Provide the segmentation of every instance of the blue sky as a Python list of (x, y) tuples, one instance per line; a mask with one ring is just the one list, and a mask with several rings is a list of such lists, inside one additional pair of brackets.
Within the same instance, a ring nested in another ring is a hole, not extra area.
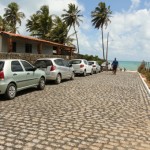
[[(150, 28), (150, 0), (102, 0), (103, 3), (104, 1), (108, 7), (109, 4), (112, 11), (111, 23), (108, 26), (104, 31), (105, 50), (106, 48), (107, 34), (109, 31), (109, 50), (108, 57), (111, 61), (115, 56), (119, 60), (128, 60), (141, 61), (143, 60), (150, 61)], [(26, 31), (25, 27), (26, 21), (32, 14), (39, 10), (42, 5), (49, 5), (50, 11), (51, 14), (55, 14), (60, 16), (63, 12), (62, 10), (67, 9), (68, 3), (73, 3), (77, 5), (81, 11), (83, 23), (81, 23), (79, 28), (77, 28), (78, 34), (79, 39), (80, 53), (85, 54), (94, 55), (98, 55), (101, 59), (102, 57), (101, 34), (101, 30), (94, 29), (91, 22), (91, 12), (97, 7), (100, 0), (43, 0), (39, 1), (35, 0), (13, 0), (19, 4), (21, 11), (25, 13), (26, 17), (22, 22), (22, 26), (19, 29), (20, 34), (29, 35)], [(11, 1), (12, 0), (0, 0), (0, 14), (3, 16), (4, 10)], [(76, 42), (73, 43), (76, 44)]]

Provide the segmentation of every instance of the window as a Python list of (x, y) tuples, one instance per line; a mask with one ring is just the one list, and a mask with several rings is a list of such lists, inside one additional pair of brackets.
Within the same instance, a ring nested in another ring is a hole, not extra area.
[(49, 60), (37, 60), (34, 65), (38, 68), (45, 68), (49, 66), (52, 66), (52, 62)]
[(84, 60), (84, 64), (88, 65), (86, 64), (88, 64), (86, 60)]
[(25, 52), (28, 53), (32, 53), (32, 45), (30, 44), (25, 44)]
[(80, 64), (81, 62), (81, 60), (72, 60), (71, 59), (70, 64)]
[(13, 42), (12, 45), (12, 51), (15, 52), (16, 52), (16, 42)]
[(23, 69), (19, 61), (12, 61), (11, 64), (11, 68), (12, 72), (22, 72), (23, 70)]
[(64, 66), (63, 61), (62, 59), (57, 59), (53, 61), (55, 62), (55, 63), (60, 66)]
[(3, 61), (0, 61), (0, 71), (4, 70), (3, 69), (4, 63)]
[(33, 66), (27, 62), (25, 61), (21, 61), (21, 62), (24, 67), (26, 71), (32, 71), (33, 70)]
[(63, 61), (64, 66), (69, 67), (69, 65), (68, 61), (64, 60)]

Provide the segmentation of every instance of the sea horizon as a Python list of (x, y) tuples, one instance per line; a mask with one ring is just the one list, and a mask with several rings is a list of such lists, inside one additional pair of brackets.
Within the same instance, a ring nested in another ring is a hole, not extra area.
[(142, 61), (128, 61), (122, 60), (124, 61), (118, 61), (119, 65), (119, 68), (125, 68), (127, 70), (133, 71), (137, 71), (139, 66), (141, 65)]
[[(118, 60), (119, 66), (117, 67), (124, 69), (125, 67), (126, 70), (133, 71), (137, 71), (139, 66), (141, 65), (142, 61), (138, 61), (134, 60), (133, 61), (123, 60)], [(110, 60), (110, 62), (113, 62), (113, 60)]]

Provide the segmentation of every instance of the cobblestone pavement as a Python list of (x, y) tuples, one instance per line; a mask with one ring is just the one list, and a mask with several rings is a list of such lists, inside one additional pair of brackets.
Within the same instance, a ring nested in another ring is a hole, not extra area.
[(18, 93), (18, 96), (14, 100), (4, 101), (2, 97), (0, 99), (0, 150), (17, 150), (21, 149), (26, 150), (54, 150), (52, 149), (61, 150), (103, 150), (150, 150), (150, 99), (138, 74), (137, 73), (117, 72), (117, 75), (114, 75), (110, 72), (102, 72), (102, 73), (84, 77), (76, 77), (74, 81), (66, 81), (58, 85), (48, 83), (44, 91), (39, 91), (32, 89)]

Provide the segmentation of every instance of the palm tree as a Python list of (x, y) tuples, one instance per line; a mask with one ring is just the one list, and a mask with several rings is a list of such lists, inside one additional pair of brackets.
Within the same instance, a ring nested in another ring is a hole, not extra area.
[(68, 44), (66, 45), (71, 44), (72, 44), (72, 43), (74, 39), (70, 37), (73, 35), (68, 36), (68, 32), (66, 23), (62, 21), (63, 20), (59, 17), (57, 15), (53, 21), (53, 27), (51, 31), (47, 34), (47, 37), (52, 41), (57, 42), (63, 44)]
[(0, 31), (4, 31), (11, 32), (13, 31), (11, 26), (4, 20), (4, 17), (3, 19), (1, 15), (0, 17)]
[(110, 10), (110, 6), (106, 7), (106, 6), (105, 2), (101, 2), (98, 4), (98, 8), (97, 6), (94, 11), (91, 12), (91, 17), (93, 18), (92, 21), (94, 27), (98, 29), (101, 28), (102, 37), (102, 41), (103, 57), (104, 61), (105, 59), (105, 53), (104, 46), (103, 33), (103, 29), (104, 25), (106, 28), (108, 24), (109, 21), (110, 23), (110, 18), (109, 20), (111, 13), (112, 15), (112, 11)]
[(0, 16), (0, 31), (3, 31), (4, 29), (4, 24), (2, 16)]
[(78, 26), (81, 24), (79, 22), (83, 21), (79, 18), (83, 16), (83, 15), (80, 14), (80, 11), (82, 10), (78, 10), (78, 7), (74, 6), (76, 5), (71, 3), (69, 4), (68, 5), (68, 10), (64, 9), (63, 12), (64, 10), (65, 14), (62, 14), (63, 19), (65, 23), (66, 23), (69, 28), (69, 31), (72, 26), (73, 26), (76, 36), (77, 44), (78, 52), (79, 54), (79, 45), (77, 33), (76, 28), (76, 24)]
[(5, 9), (4, 20), (8, 23), (12, 30), (11, 32), (16, 33), (17, 28), (17, 24), (18, 22), (20, 26), (21, 24), (21, 18), (22, 20), (25, 16), (23, 12), (19, 12), (19, 7), (17, 3), (13, 2), (9, 4), (7, 9), (6, 7)]
[(52, 15), (50, 15), (49, 11), (49, 7), (47, 5), (43, 5), (40, 9), (40, 10), (35, 13), (37, 14), (34, 14), (30, 17), (31, 18), (27, 20), (27, 24), (26, 25), (27, 31), (31, 32), (31, 35), (36, 36), (39, 38), (46, 39), (46, 34), (48, 34), (51, 29), (53, 24), (52, 21)]

